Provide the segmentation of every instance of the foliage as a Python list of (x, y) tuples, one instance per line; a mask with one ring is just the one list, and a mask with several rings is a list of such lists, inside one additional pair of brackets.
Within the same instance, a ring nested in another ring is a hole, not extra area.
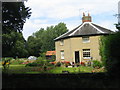
[(119, 43), (120, 39), (120, 32), (118, 32), (112, 35), (110, 35), (106, 37), (102, 37), (101, 42), (101, 47), (100, 52), (101, 50), (102, 61), (103, 61), (106, 68), (108, 72), (111, 72), (109, 73), (114, 74), (118, 75), (116, 74), (120, 72), (119, 68), (120, 64), (120, 59), (119, 61), (120, 57), (119, 53), (120, 49), (120, 41)]
[(58, 61), (55, 65), (56, 67), (60, 67), (61, 65), (60, 61), (59, 63)]
[(6, 57), (15, 57), (13, 56), (17, 57), (16, 56), (22, 57), (26, 56), (27, 52), (25, 48), (25, 41), (22, 34), (23, 26), (26, 20), (26, 18), (29, 18), (31, 14), (30, 10), (32, 10), (28, 7), (25, 7), (24, 2), (3, 2), (2, 5), (2, 31), (3, 29), (2, 34), (2, 50), (3, 48), (2, 53), (3, 55), (1, 56)]
[(25, 61), (21, 60), (14, 60), (12, 61), (11, 62), (12, 66), (13, 65), (21, 64)]
[(39, 66), (39, 64), (35, 62), (31, 63), (26, 64), (26, 68), (28, 66), (32, 67), (37, 66)]
[(97, 60), (94, 60), (93, 63), (93, 67), (96, 68), (101, 68), (103, 66), (101, 62)]
[(28, 53), (26, 49), (25, 42), (24, 38), (23, 37), (22, 33), (15, 32), (11, 32), (8, 34), (3, 34), (2, 38), (3, 36), (2, 41), (3, 39), (2, 43), (3, 51), (2, 49), (3, 57), (5, 57), (10, 56), (15, 58), (17, 56), (21, 57), (25, 57), (27, 54)]
[(46, 51), (51, 51), (55, 50), (55, 43), (54, 39), (59, 36), (68, 31), (67, 26), (66, 28), (66, 24), (62, 23), (59, 23), (58, 25), (47, 27), (46, 29), (42, 28), (38, 31), (34, 33), (33, 34), (33, 35), (28, 37), (27, 44), (27, 49), (29, 53), (29, 55), (39, 56), (39, 52), (41, 57), (43, 55), (40, 53), (46, 53)]
[(120, 31), (120, 23), (116, 24), (115, 23), (116, 28)]
[(6, 34), (12, 32), (13, 31), (17, 32), (21, 32), (23, 28), (24, 23), (26, 22), (26, 18), (29, 18), (31, 14), (30, 10), (32, 10), (28, 7), (25, 7), (24, 2), (3, 2), (2, 5), (2, 17), (3, 15), (2, 20), (2, 24), (3, 32), (2, 33)]
[(41, 44), (42, 46), (40, 39), (38, 39), (32, 36), (29, 36), (27, 42), (26, 43), (27, 45), (27, 49), (29, 56), (37, 56), (38, 57), (40, 52)]

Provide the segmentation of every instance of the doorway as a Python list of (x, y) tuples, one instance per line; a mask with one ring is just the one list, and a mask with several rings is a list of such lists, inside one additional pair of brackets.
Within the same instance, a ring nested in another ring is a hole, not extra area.
[(78, 57), (80, 57), (79, 52), (80, 51), (75, 51), (75, 63), (79, 63), (80, 62), (80, 58)]

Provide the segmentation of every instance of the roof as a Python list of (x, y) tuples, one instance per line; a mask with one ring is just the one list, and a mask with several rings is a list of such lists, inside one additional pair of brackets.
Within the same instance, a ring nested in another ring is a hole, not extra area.
[(80, 36), (78, 37), (83, 36), (89, 36), (93, 35), (91, 36), (100, 35), (112, 34), (114, 32), (109, 29), (107, 29), (101, 26), (95, 24), (91, 22), (85, 22), (83, 23), (74, 29), (70, 31), (69, 31), (62, 35), (54, 39), (56, 41), (62, 39), (73, 37), (74, 37), (78, 36), (76, 37)]
[(56, 51), (47, 51), (46, 54), (46, 56), (56, 55)]

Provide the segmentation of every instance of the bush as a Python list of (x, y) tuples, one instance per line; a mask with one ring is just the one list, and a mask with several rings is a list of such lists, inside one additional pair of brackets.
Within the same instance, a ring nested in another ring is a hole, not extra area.
[(34, 62), (33, 63), (29, 63), (25, 65), (28, 66), (32, 66), (30, 67), (38, 66), (38, 64)]
[(120, 67), (119, 69), (120, 63), (120, 59), (119, 61), (120, 57), (120, 53), (119, 55), (120, 47), (120, 32), (115, 33), (117, 34), (110, 35), (106, 37), (102, 37), (101, 40), (101, 48), (100, 49), (101, 53), (100, 53), (102, 57), (102, 61), (104, 62), (105, 67), (110, 74), (113, 74), (118, 75), (120, 72)]
[(59, 63), (58, 61), (55, 65), (55, 66), (60, 67), (61, 65), (60, 61)]
[(30, 67), (35, 66), (42, 66), (48, 63), (47, 62), (46, 60), (37, 60), (31, 63), (26, 64), (26, 66), (32, 66)]
[(94, 60), (93, 63), (93, 67), (96, 68), (101, 68), (103, 66), (101, 62), (97, 60)]

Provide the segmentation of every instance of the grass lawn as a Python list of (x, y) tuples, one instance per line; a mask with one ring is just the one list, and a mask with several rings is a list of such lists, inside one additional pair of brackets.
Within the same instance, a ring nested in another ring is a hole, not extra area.
[(86, 72), (87, 73), (92, 73), (90, 72), (94, 69), (91, 67), (79, 66), (81, 67), (70, 67), (72, 68), (64, 67), (57, 67), (46, 72), (51, 73), (53, 73), (58, 74), (63, 72), (61, 71), (68, 71), (70, 73), (82, 73)]
[(90, 72), (94, 69), (91, 67), (82, 66), (78, 67), (51, 67), (53, 68), (46, 71), (44, 71), (42, 67), (25, 67), (25, 65), (21, 64), (17, 65), (11, 65), (8, 67), (10, 68), (5, 71), (3, 69), (3, 72), (5, 72), (9, 74), (14, 74), (12, 73), (17, 74), (33, 74), (44, 73), (59, 74), (63, 72), (61, 71), (68, 71), (70, 73), (92, 73)]
[[(10, 65), (10, 66), (6, 73), (3, 73), (2, 78), (2, 87), (5, 88), (118, 88), (119, 86), (119, 80), (116, 78), (111, 77), (111, 78), (104, 73), (92, 73), (90, 72), (94, 69), (91, 67), (87, 67), (83, 66), (70, 68), (62, 67), (54, 67), (54, 68), (43, 72), (41, 69), (41, 67), (25, 67), (25, 65)], [(61, 75), (62, 71), (68, 71), (71, 73), (69, 74), (62, 74)], [(9, 74), (6, 74), (7, 73)]]

